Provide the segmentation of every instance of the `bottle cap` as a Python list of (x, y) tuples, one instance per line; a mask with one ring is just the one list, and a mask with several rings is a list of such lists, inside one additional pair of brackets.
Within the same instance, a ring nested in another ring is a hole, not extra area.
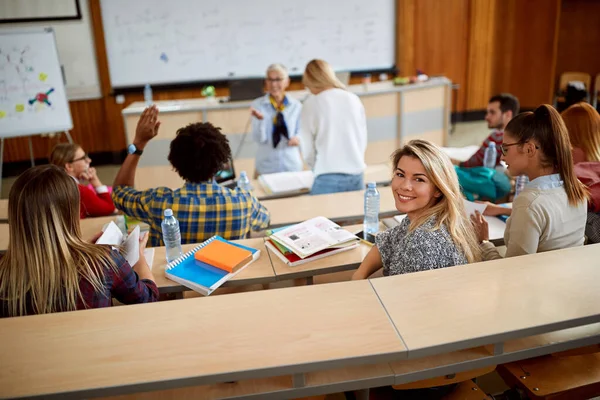
[(376, 188), (376, 182), (368, 182), (367, 187), (370, 188)]
[(164, 210), (164, 215), (165, 217), (169, 217), (173, 216), (173, 210), (168, 208)]

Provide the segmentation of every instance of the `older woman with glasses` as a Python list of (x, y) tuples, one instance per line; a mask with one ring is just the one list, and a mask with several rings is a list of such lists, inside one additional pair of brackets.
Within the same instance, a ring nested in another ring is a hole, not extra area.
[[(113, 214), (116, 210), (107, 186), (102, 184), (97, 175), (95, 168), (90, 167), (91, 159), (79, 145), (67, 143), (61, 143), (55, 146), (49, 158), (50, 163), (56, 165), (65, 169), (68, 175), (72, 177), (78, 185), (80, 196), (80, 218), (105, 216)], [(81, 184), (82, 181), (88, 182), (89, 186)]]
[(287, 70), (282, 64), (272, 64), (267, 69), (266, 84), (267, 94), (253, 101), (251, 105), (252, 124), (251, 129), (253, 138), (258, 145), (256, 156), (255, 177), (262, 174), (291, 171), (300, 171), (304, 168), (299, 149), (299, 140), (297, 136), (299, 131), (299, 119), (302, 106), (299, 101), (286, 95), (285, 91), (290, 83)]

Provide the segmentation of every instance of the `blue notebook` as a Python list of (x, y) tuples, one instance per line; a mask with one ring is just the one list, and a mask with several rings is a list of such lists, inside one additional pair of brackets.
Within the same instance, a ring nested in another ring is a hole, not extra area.
[[(165, 273), (166, 277), (202, 294), (207, 296), (229, 279), (234, 276), (260, 257), (260, 250), (251, 248), (225, 239), (219, 236), (212, 237), (183, 255), (166, 266)], [(214, 240), (218, 240), (247, 250), (252, 253), (252, 260), (234, 273), (230, 273), (195, 259), (193, 254)]]

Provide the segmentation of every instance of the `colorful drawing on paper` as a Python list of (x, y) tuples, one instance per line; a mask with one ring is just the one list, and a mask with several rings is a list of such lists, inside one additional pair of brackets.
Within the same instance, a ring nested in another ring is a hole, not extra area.
[(22, 112), (26, 109), (25, 108), (24, 104), (17, 104), (15, 107), (15, 111), (18, 112)]
[(53, 91), (54, 93), (54, 88), (50, 89), (44, 93), (37, 93), (35, 97), (34, 98), (29, 100), (29, 104), (32, 105), (37, 102), (40, 103), (44, 103), (49, 106), (51, 106), (51, 102), (49, 100), (49, 96)]
[(38, 77), (40, 81), (45, 82), (47, 80), (48, 76), (48, 75), (42, 72), (41, 72)]

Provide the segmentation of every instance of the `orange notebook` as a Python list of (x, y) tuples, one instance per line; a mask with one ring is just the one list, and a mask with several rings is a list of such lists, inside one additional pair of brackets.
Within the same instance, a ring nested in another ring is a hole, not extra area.
[(252, 253), (249, 251), (220, 240), (214, 240), (207, 245), (196, 252), (194, 258), (199, 261), (203, 262), (230, 273), (234, 273), (240, 268), (252, 261)]

